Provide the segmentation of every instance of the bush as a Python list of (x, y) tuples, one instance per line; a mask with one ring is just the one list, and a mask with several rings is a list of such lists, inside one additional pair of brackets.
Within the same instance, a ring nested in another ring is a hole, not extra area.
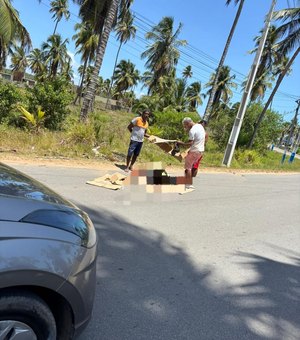
[[(277, 138), (282, 130), (282, 117), (276, 112), (268, 109), (263, 120), (259, 127), (254, 143), (253, 147), (257, 150), (264, 151), (267, 147), (268, 143)], [(243, 147), (247, 146), (250, 140), (253, 133), (255, 124), (261, 111), (262, 111), (263, 107), (260, 103), (252, 103), (247, 109), (244, 120), (238, 140), (237, 145)]]
[(200, 119), (199, 115), (195, 112), (191, 113), (172, 111), (166, 111), (164, 112), (158, 112), (154, 113), (154, 119), (155, 123), (152, 129), (151, 127), (149, 128), (153, 130), (158, 129), (162, 138), (168, 139), (187, 140), (188, 136), (187, 132), (183, 129), (182, 122), (183, 118), (188, 117), (192, 118), (196, 123)]
[(95, 143), (95, 139), (94, 128), (92, 124), (78, 123), (75, 124), (71, 126), (70, 126), (68, 131), (67, 132), (67, 141), (72, 144), (86, 144), (84, 145), (94, 146)]
[(211, 120), (209, 123), (209, 128), (208, 126), (209, 134), (209, 140), (213, 140), (216, 145), (218, 146), (219, 150), (223, 150), (225, 147), (228, 141), (230, 135), (234, 120), (233, 115), (227, 114), (227, 112), (222, 115), (221, 115), (215, 120)]
[[(234, 104), (231, 108), (224, 108), (218, 112), (218, 116), (209, 122), (210, 135), (220, 149), (224, 149), (227, 145), (238, 109), (238, 105)], [(261, 151), (265, 150), (267, 146), (271, 141), (276, 139), (282, 129), (282, 117), (276, 112), (268, 109), (265, 116), (260, 126), (254, 142), (254, 149)], [(258, 103), (251, 103), (247, 108), (238, 138), (236, 146), (243, 148), (247, 147), (253, 133), (255, 124), (263, 108), (262, 104)]]
[(241, 151), (243, 150), (238, 150), (234, 153), (234, 157), (239, 164), (242, 165), (259, 164), (261, 160), (258, 152), (254, 150), (249, 150)]
[[(0, 82), (0, 123), (1, 123), (5, 122), (10, 123), (10, 116), (14, 117), (14, 115), (17, 110), (14, 110), (15, 107), (17, 103), (18, 103), (22, 100), (22, 96), (18, 88), (12, 84)], [(18, 116), (20, 115), (18, 112)]]
[(70, 85), (64, 78), (58, 78), (51, 80), (47, 80), (43, 82), (37, 83), (33, 89), (29, 89), (29, 111), (33, 112), (37, 111), (39, 105), (45, 113), (45, 117), (44, 126), (49, 129), (53, 130), (57, 130), (62, 127), (62, 123), (69, 112), (67, 106), (71, 103), (73, 95), (72, 96)]

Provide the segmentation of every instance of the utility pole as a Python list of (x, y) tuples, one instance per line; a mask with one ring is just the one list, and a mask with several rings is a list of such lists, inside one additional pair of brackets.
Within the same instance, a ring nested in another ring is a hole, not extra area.
[(222, 163), (222, 165), (230, 167), (231, 162), (235, 148), (242, 124), (248, 102), (256, 75), (260, 60), (262, 54), (269, 29), (271, 18), (276, 4), (276, 0), (272, 0), (271, 6), (265, 22), (265, 26), (255, 57), (254, 61), (251, 67), (248, 77), (245, 89), (243, 94), (239, 108), (227, 145)]
[[(291, 123), (291, 126), (289, 136), (285, 144), (284, 154), (283, 154), (281, 163), (283, 164), (285, 160), (287, 151), (289, 147), (290, 142), (293, 136), (295, 127), (297, 126), (297, 118), (300, 105), (300, 99), (298, 99), (297, 101), (296, 99), (297, 107), (295, 111), (295, 115)], [(298, 143), (294, 143), (296, 142), (294, 139), (293, 145), (291, 157), (289, 161), (290, 162), (292, 162), (295, 155), (294, 151), (293, 153), (294, 146)], [(294, 152), (294, 156), (293, 154)], [(296, 153), (296, 150), (295, 151)]]
[(223, 67), (226, 56), (235, 30), (244, 4), (244, 0), (240, 0), (239, 5), (233, 24), (231, 28), (221, 57), (217, 68), (216, 71), (213, 82), (213, 86), (212, 86), (207, 104), (204, 115), (202, 118), (208, 122), (212, 112), (212, 107), (216, 92), (218, 86), (218, 82), (221, 69)]
[(294, 143), (292, 147), (292, 152), (289, 159), (289, 163), (292, 163), (293, 162), (298, 149), (300, 144), (300, 128), (298, 128), (298, 131), (294, 140)]

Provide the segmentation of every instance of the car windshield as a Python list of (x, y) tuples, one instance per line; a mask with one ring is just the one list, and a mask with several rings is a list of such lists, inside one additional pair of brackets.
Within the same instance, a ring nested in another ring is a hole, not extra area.
[(69, 202), (65, 200), (60, 196), (45, 186), (31, 178), (12, 168), (0, 163), (0, 195), (6, 195), (13, 196), (47, 202), (66, 205), (67, 206), (71, 206)]

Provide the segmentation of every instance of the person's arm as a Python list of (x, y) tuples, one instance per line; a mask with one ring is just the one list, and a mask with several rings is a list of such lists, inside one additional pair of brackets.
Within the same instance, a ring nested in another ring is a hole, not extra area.
[(205, 142), (209, 141), (208, 140), (208, 134), (209, 133), (205, 132)]
[(193, 140), (189, 140), (188, 142), (176, 141), (176, 143), (180, 146), (185, 146), (189, 147), (192, 146), (193, 142)]
[(177, 141), (177, 143), (176, 141), (177, 145), (182, 146), (191, 147), (194, 142), (194, 133), (190, 130), (188, 134), (189, 136), (189, 141), (187, 142)]
[(149, 138), (151, 136), (147, 133), (147, 129), (146, 128), (144, 135), (144, 137)]
[(134, 126), (132, 122), (127, 126), (127, 128), (129, 131), (131, 133)]

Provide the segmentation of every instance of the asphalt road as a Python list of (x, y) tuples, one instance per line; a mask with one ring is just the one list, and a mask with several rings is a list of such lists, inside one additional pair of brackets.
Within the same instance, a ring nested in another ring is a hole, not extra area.
[(89, 213), (97, 229), (100, 238), (97, 277), (97, 287), (93, 318), (84, 333), (80, 336), (80, 340), (159, 340), (207, 340), (277, 339), (292, 340), (300, 338), (300, 175), (214, 174), (200, 173), (194, 182), (197, 190), (186, 195), (170, 194), (146, 194), (142, 187), (132, 186), (116, 192), (84, 184), (88, 180), (103, 175), (104, 171), (52, 167), (15, 165), (19, 169), (42, 181), (74, 202)]

